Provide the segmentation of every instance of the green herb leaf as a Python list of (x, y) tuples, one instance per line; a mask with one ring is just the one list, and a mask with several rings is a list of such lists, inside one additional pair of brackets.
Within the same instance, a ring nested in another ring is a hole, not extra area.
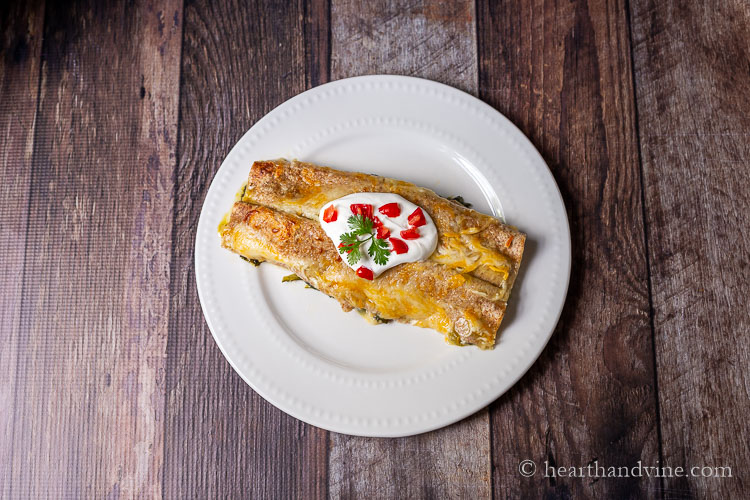
[(361, 258), (361, 253), (359, 245), (358, 245), (350, 251), (347, 255), (347, 259), (348, 263), (352, 266), (358, 262)]
[(471, 208), (472, 204), (465, 201), (462, 196), (458, 195), (459, 196), (449, 197), (447, 198), (448, 200), (453, 201), (462, 205), (466, 207), (467, 208)]
[(287, 282), (289, 282), (301, 280), (301, 278), (295, 274), (289, 274), (291, 275), (287, 275), (282, 278), (282, 283)]
[(344, 248), (360, 243), (359, 239), (357, 234), (353, 232), (349, 233), (345, 233), (341, 235), (341, 241), (345, 246), (340, 248), (340, 252), (343, 248), (344, 252), (347, 248)]
[[(362, 259), (361, 245), (369, 242), (368, 253), (378, 265), (385, 265), (389, 259), (390, 251), (387, 242), (376, 238), (374, 232), (374, 225), (373, 220), (362, 215), (352, 215), (346, 220), (351, 231), (347, 233), (342, 234), (340, 238), (341, 244), (338, 248), (340, 254), (346, 254), (349, 265), (353, 266)], [(366, 236), (368, 237), (360, 240), (360, 236)]]
[(382, 324), (386, 324), (392, 322), (392, 320), (390, 319), (385, 319), (376, 314), (373, 314), (373, 319), (378, 323)]
[(348, 262), (353, 265), (361, 259), (361, 254), (360, 247), (361, 243), (355, 231), (350, 233), (345, 233), (341, 235), (341, 241), (343, 245), (339, 246), (338, 250), (342, 254), (346, 253)]
[(373, 221), (369, 218), (365, 217), (362, 215), (351, 215), (347, 220), (347, 221), (351, 230), (358, 235), (368, 235), (372, 233), (373, 227)]
[(240, 257), (241, 259), (250, 263), (256, 267), (260, 266), (261, 262), (259, 260), (247, 258), (247, 257), (240, 255)]
[(388, 244), (384, 239), (373, 238), (370, 245), (368, 249), (368, 255), (373, 258), (376, 264), (381, 265), (385, 265), (389, 259), (390, 251)]

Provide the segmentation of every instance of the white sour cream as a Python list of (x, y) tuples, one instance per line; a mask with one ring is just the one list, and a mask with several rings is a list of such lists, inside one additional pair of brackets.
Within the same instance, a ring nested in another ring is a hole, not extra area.
[[(353, 214), (351, 206), (357, 204), (372, 206), (372, 214), (391, 232), (389, 237), (403, 242), (409, 249), (404, 253), (397, 253), (394, 248), (399, 242), (388, 242), (389, 253), (386, 265), (377, 264), (368, 254), (369, 242), (360, 245), (361, 259), (353, 265), (349, 265), (346, 253), (341, 254), (343, 262), (356, 271), (362, 267), (371, 270), (374, 278), (386, 270), (403, 263), (426, 260), (435, 251), (437, 244), (437, 228), (427, 212), (421, 209), (425, 221), (424, 225), (416, 227), (420, 237), (413, 239), (405, 239), (400, 233), (414, 228), (408, 221), (410, 215), (420, 208), (402, 197), (391, 193), (355, 193), (332, 201), (324, 205), (319, 212), (319, 222), (338, 252), (342, 234), (353, 231), (347, 221)], [(399, 216), (389, 216), (379, 211), (382, 207), (395, 202), (400, 210)], [(329, 220), (331, 212), (330, 207), (335, 209), (335, 220), (326, 223), (325, 212), (329, 210)], [(359, 240), (366, 240), (367, 236), (360, 236)]]

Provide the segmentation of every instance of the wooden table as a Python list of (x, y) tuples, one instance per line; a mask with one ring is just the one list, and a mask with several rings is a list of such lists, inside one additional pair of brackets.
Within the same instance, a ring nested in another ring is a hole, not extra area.
[[(32, 0), (0, 6), (0, 158), (3, 175), (0, 209), (0, 498), (145, 498), (490, 497), (747, 497), (750, 484), (749, 308), (750, 284), (750, 6), (745, 0), (705, 1), (605, 0), (475, 2), (307, 0), (267, 2), (210, 1), (62, 2)], [(339, 78), (372, 73), (411, 74), (452, 84), (490, 103), (517, 124), (543, 153), (564, 196), (572, 231), (573, 266), (568, 299), (556, 332), (540, 359), (519, 383), (487, 409), (451, 427), (408, 439), (367, 439), (335, 434), (301, 423), (265, 402), (234, 373), (213, 341), (201, 314), (193, 274), (194, 234), (204, 195), (220, 162), (243, 133), (273, 107), (308, 88)], [(651, 466), (731, 468), (731, 477), (546, 477), (545, 467), (632, 466)], [(534, 460), (539, 470), (530, 478), (518, 472), (522, 460)]]

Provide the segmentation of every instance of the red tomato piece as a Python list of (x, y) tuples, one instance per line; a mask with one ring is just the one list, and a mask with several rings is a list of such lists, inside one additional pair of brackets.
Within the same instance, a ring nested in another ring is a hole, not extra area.
[(390, 235), (390, 230), (386, 227), (382, 225), (378, 226), (377, 227), (376, 234), (376, 238), (381, 239), (385, 239), (389, 237)]
[(408, 221), (409, 225), (416, 227), (422, 226), (426, 224), (426, 220), (424, 214), (419, 206), (413, 213), (408, 216)]
[(372, 221), (373, 219), (373, 226), (377, 228), (382, 226), (383, 225), (381, 220), (376, 216), (373, 216)]
[(392, 202), (394, 203), (389, 203), (384, 205), (379, 208), (379, 212), (389, 217), (396, 217), (400, 215), (401, 211), (400, 207), (398, 203)]
[(361, 278), (369, 280), (373, 280), (374, 276), (373, 271), (363, 266), (360, 266), (356, 271), (357, 276)]
[(415, 227), (413, 227), (406, 230), (401, 230), (400, 235), (403, 239), (408, 240), (414, 240), (419, 238), (420, 236), (419, 230)]
[(337, 211), (334, 205), (330, 205), (329, 207), (325, 209), (323, 216), (323, 218), (324, 222), (329, 223), (337, 220)]
[(403, 241), (397, 238), (388, 238), (396, 254), (402, 254), (408, 252), (408, 245)]
[(361, 215), (367, 218), (373, 219), (373, 206), (370, 204), (350, 204), (350, 208), (353, 214), (357, 215)]

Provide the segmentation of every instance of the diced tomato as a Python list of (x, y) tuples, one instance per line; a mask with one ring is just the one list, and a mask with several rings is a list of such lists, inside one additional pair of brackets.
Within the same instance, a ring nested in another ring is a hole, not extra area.
[(426, 224), (426, 220), (421, 208), (419, 206), (413, 213), (408, 216), (408, 221), (409, 225), (416, 227), (422, 226)]
[(395, 217), (400, 216), (401, 210), (398, 203), (392, 202), (394, 203), (389, 203), (384, 205), (379, 208), (379, 212), (389, 217)]
[(376, 216), (372, 216), (374, 217), (372, 218), (374, 227), (381, 227), (383, 224), (381, 220)]
[(329, 223), (337, 220), (337, 211), (334, 205), (330, 205), (329, 207), (325, 209), (323, 216), (323, 218), (324, 222)]
[(385, 239), (389, 237), (390, 235), (390, 230), (386, 227), (382, 225), (378, 226), (377, 227), (376, 234), (376, 238), (381, 239)]
[(350, 208), (353, 214), (357, 215), (361, 215), (367, 218), (373, 219), (373, 206), (370, 204), (351, 204)]
[[(337, 246), (340, 248), (341, 248), (347, 245), (343, 241)], [(353, 249), (350, 249), (346, 250), (346, 253), (350, 253), (352, 250)]]
[(361, 278), (369, 280), (373, 280), (374, 276), (373, 271), (363, 266), (360, 266), (356, 271), (357, 276)]
[(419, 230), (415, 227), (413, 227), (406, 230), (401, 230), (400, 235), (403, 239), (408, 240), (414, 240), (419, 238), (420, 236)]
[(397, 238), (388, 238), (396, 254), (402, 254), (408, 252), (408, 245), (403, 241)]

